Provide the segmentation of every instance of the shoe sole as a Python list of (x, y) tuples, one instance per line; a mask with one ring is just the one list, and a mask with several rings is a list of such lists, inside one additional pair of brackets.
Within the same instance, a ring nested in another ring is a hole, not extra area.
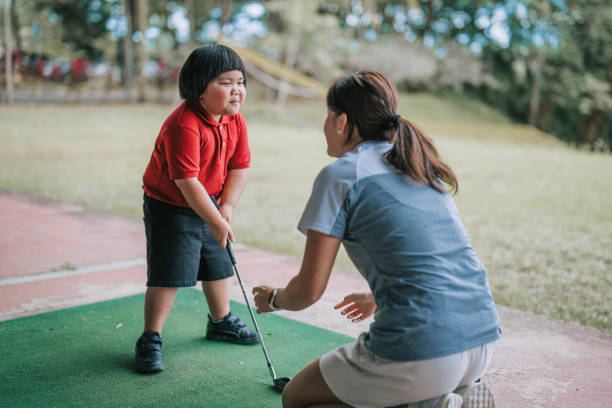
[(462, 399), (460, 395), (454, 394), (450, 394), (447, 396), (434, 398), (432, 399), (398, 405), (391, 407), (386, 408), (462, 408)]
[(136, 364), (135, 365), (135, 369), (139, 372), (144, 374), (161, 372), (165, 369), (164, 365), (146, 366), (140, 366)]
[(495, 404), (493, 394), (487, 384), (483, 383), (478, 383), (463, 394), (463, 408), (495, 408)]
[(227, 336), (219, 334), (206, 334), (206, 338), (210, 340), (226, 342), (235, 344), (244, 345), (251, 345), (260, 343), (258, 337), (250, 338), (252, 339), (242, 340), (238, 339), (232, 336)]

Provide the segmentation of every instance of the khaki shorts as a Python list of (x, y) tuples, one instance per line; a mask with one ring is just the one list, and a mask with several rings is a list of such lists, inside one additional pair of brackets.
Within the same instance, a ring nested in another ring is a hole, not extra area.
[(359, 408), (387, 407), (430, 399), (449, 393), (461, 386), (472, 383), (484, 374), (491, 361), (495, 346), (494, 341), (456, 354), (434, 359), (415, 361), (394, 361), (378, 357), (367, 349), (363, 342), (366, 333), (362, 333), (357, 341), (346, 345), (324, 355), (320, 358), (320, 369), (325, 381), (335, 396), (347, 404)]

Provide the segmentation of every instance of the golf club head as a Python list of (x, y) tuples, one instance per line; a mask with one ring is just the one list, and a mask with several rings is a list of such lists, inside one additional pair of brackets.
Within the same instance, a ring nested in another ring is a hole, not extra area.
[(274, 378), (274, 386), (273, 386), (275, 390), (281, 393), (287, 384), (291, 379), (291, 377), (276, 377), (278, 378)]

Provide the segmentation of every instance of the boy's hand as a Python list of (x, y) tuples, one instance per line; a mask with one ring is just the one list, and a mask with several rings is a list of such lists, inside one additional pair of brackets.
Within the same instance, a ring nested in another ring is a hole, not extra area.
[[(193, 177), (192, 178), (178, 179), (175, 182), (188, 204), (209, 226), (211, 235), (219, 243), (222, 248), (226, 248), (226, 243), (228, 239), (233, 242), (234, 238), (232, 230), (227, 218), (227, 208), (225, 217), (217, 208), (215, 203), (212, 202), (205, 188), (197, 178)], [(231, 210), (228, 215), (231, 219)]]
[(374, 297), (372, 293), (351, 293), (344, 298), (342, 302), (341, 302), (333, 307), (336, 309), (344, 308), (340, 314), (344, 315), (353, 322), (359, 322), (371, 316), (376, 309), (376, 305)]
[(219, 209), (220, 214), (227, 223), (231, 223), (232, 219), (233, 211), (233, 206), (229, 204), (223, 203)]
[(226, 243), (228, 239), (232, 242), (234, 242), (233, 232), (229, 223), (223, 218), (219, 216), (217, 222), (209, 224), (211, 234), (215, 240), (219, 243), (222, 248), (226, 248)]

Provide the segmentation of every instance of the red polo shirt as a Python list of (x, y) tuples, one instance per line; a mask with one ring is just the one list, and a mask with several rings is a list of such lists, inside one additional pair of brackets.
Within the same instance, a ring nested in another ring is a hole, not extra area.
[(155, 147), (143, 177), (143, 188), (150, 197), (178, 206), (190, 207), (173, 180), (197, 177), (210, 195), (220, 195), (229, 170), (249, 168), (250, 160), (246, 124), (240, 112), (234, 116), (222, 116), (220, 122), (216, 122), (197, 104), (185, 102), (171, 113), (162, 126), (155, 143)]

